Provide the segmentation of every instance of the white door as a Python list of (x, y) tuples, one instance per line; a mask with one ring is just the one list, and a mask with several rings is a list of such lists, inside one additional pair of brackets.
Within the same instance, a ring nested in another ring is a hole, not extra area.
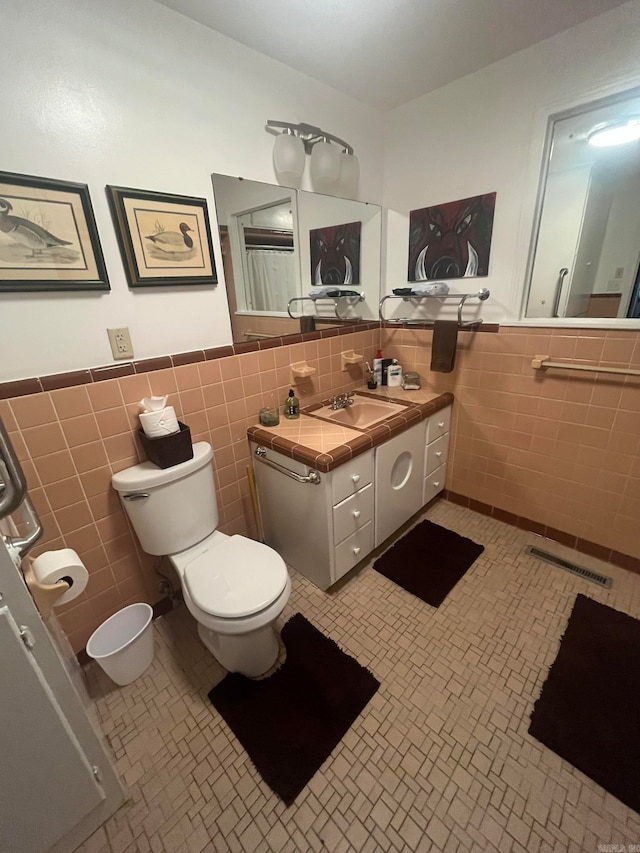
[(72, 851), (123, 803), (123, 793), (112, 766), (87, 716), (79, 696), (28, 591), (22, 576), (0, 536), (0, 771), (0, 849), (22, 853), (44, 853), (48, 851)]
[[(590, 168), (587, 166), (555, 173), (548, 175), (539, 232), (537, 238), (535, 262), (532, 274), (526, 317), (553, 317), (555, 308), (557, 316), (563, 316), (571, 279), (590, 181)], [(565, 270), (565, 274), (561, 276), (561, 270)]]
[(78, 820), (99, 805), (105, 796), (60, 707), (34, 657), (25, 644), (19, 627), (6, 606), (0, 609), (0, 683), (2, 687), (2, 775), (11, 784), (3, 784), (0, 793), (0, 838), (10, 841), (10, 849), (26, 852), (45, 850), (74, 827)]

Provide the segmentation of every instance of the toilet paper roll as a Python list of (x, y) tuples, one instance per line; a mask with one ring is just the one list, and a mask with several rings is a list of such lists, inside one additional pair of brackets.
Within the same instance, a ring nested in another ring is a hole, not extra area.
[(61, 581), (67, 581), (71, 587), (56, 601), (56, 605), (64, 604), (77, 598), (86, 588), (89, 578), (87, 570), (78, 555), (74, 550), (69, 548), (45, 552), (34, 560), (31, 567), (36, 580), (44, 584), (55, 584)]
[(161, 410), (144, 413), (139, 414), (140, 422), (143, 430), (146, 435), (152, 438), (160, 437), (176, 433), (180, 429), (174, 408), (169, 406)]

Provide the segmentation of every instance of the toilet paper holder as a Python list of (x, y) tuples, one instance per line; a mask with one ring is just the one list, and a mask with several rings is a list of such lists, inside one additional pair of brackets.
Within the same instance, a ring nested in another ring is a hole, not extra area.
[(62, 580), (54, 584), (48, 584), (42, 583), (36, 579), (34, 574), (30, 565), (23, 567), (23, 574), (28, 588), (41, 615), (45, 619), (49, 617), (52, 608), (65, 592), (72, 587), (67, 581)]

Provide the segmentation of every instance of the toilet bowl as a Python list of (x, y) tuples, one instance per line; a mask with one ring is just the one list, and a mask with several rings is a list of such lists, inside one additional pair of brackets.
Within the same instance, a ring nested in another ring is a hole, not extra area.
[(148, 461), (112, 475), (112, 485), (118, 492), (143, 549), (149, 554), (168, 556), (178, 575), (187, 607), (197, 622), (199, 638), (225, 669), (253, 677), (263, 674), (275, 663), (278, 653), (278, 643), (273, 625), (288, 601), (291, 585), (286, 565), (280, 556), (268, 546), (239, 535), (229, 536), (217, 530), (218, 514), (211, 461), (213, 456), (211, 447), (206, 441), (194, 444), (194, 458), (163, 470)]
[(180, 578), (185, 604), (198, 623), (198, 633), (203, 643), (226, 669), (250, 676), (261, 675), (273, 665), (278, 656), (278, 643), (273, 627), (274, 620), (280, 615), (290, 596), (291, 584), (285, 564), (274, 550), (265, 545), (238, 535), (230, 537), (216, 531), (201, 543), (169, 558)]

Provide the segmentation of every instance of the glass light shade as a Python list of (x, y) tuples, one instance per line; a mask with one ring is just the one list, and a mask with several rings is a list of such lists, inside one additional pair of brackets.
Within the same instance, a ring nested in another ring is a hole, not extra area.
[(358, 158), (354, 155), (343, 151), (340, 155), (340, 183), (341, 189), (346, 196), (354, 198), (357, 194), (359, 179), (359, 163)]
[(336, 187), (340, 177), (340, 152), (338, 148), (330, 143), (326, 142), (318, 142), (313, 147), (310, 159), (310, 171), (312, 183), (315, 188), (321, 190), (332, 190)]
[(299, 182), (304, 171), (305, 163), (305, 151), (302, 139), (291, 134), (283, 133), (276, 137), (273, 150), (273, 160), (275, 172), (279, 182), (287, 184), (295, 184)]
[(600, 127), (595, 128), (588, 136), (588, 143), (596, 147), (609, 147), (627, 143), (640, 139), (640, 118), (635, 117), (624, 121), (606, 124)]

